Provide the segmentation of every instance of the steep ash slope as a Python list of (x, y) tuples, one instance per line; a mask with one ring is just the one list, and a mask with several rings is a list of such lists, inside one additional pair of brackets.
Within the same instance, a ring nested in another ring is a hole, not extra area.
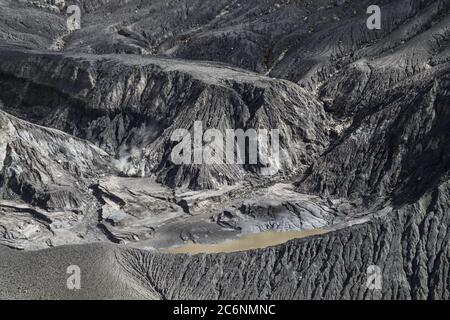
[(19, 119), (0, 111), (0, 243), (18, 249), (39, 249), (69, 243), (84, 243), (92, 241), (106, 241), (107, 239), (98, 229), (97, 202), (89, 187), (103, 174), (116, 172), (111, 166), (111, 158), (103, 151), (85, 141), (75, 138), (57, 130), (41, 127)]
[(0, 49), (13, 47), (31, 49), (46, 49), (51, 48), (55, 38), (63, 36), (66, 32), (66, 19), (61, 15), (48, 10), (43, 10), (31, 5), (26, 5), (26, 1), (8, 0), (0, 0)]
[[(212, 5), (197, 1), (152, 2), (111, 0), (98, 2), (77, 1), (83, 11), (83, 28), (67, 37), (65, 51), (104, 53), (140, 53), (184, 58), (221, 61), (294, 81), (318, 94), (317, 98), (323, 102), (327, 111), (341, 120), (336, 123), (328, 124), (319, 116), (320, 128), (310, 135), (297, 131), (285, 132), (288, 137), (301, 134), (307, 141), (313, 137), (311, 145), (293, 143), (292, 149), (308, 150), (299, 156), (296, 152), (288, 152), (294, 159), (292, 165), (284, 164), (287, 170), (308, 167), (329, 143), (320, 131), (326, 134), (330, 125), (335, 136), (334, 142), (321, 161), (313, 165), (311, 176), (300, 190), (342, 196), (368, 194), (370, 199), (391, 197), (391, 191), (395, 189), (397, 199), (419, 195), (439, 179), (439, 175), (446, 171), (447, 116), (437, 109), (438, 122), (434, 123), (432, 118), (420, 116), (417, 107), (426, 105), (433, 95), (442, 96), (445, 89), (448, 55), (449, 19), (449, 2), (441, 0), (429, 1), (384, 1), (380, 3), (382, 14), (382, 30), (367, 30), (366, 23), (367, 15), (365, 11), (370, 3), (365, 1), (319, 1), (313, 2), (281, 1), (276, 3), (269, 1), (217, 1)], [(197, 188), (217, 186), (224, 183), (233, 183), (245, 177), (245, 172), (228, 168), (209, 170), (202, 168), (167, 168), (160, 155), (146, 166), (133, 166), (129, 173), (160, 171), (160, 180), (171, 185), (187, 184)], [(254, 91), (248, 103), (249, 115), (259, 102), (259, 87), (252, 89), (245, 87), (244, 92)], [(433, 173), (419, 190), (401, 191), (415, 186), (414, 179), (422, 179), (423, 173), (431, 168)], [(245, 126), (247, 119), (228, 120), (226, 125), (212, 121), (216, 126), (233, 127)], [(123, 148), (120, 142), (103, 141), (101, 136), (99, 145), (107, 149)], [(127, 126), (122, 130), (114, 130), (118, 126), (102, 119), (100, 126), (112, 127), (103, 136), (111, 136), (110, 132), (127, 131)], [(413, 126), (418, 116), (427, 129), (419, 134)], [(188, 86), (173, 92), (176, 96), (183, 90), (192, 94), (201, 88)], [(305, 123), (300, 121), (296, 126), (304, 129), (316, 125), (315, 118)], [(120, 120), (115, 116), (113, 122), (130, 122), (135, 129), (142, 124), (131, 119)], [(122, 100), (126, 104), (135, 103), (129, 89)], [(410, 164), (401, 159), (414, 156), (427, 158)], [(251, 124), (267, 125), (272, 113), (263, 121), (255, 121)], [(116, 139), (141, 146), (122, 135)], [(161, 150), (158, 155), (168, 148), (157, 144), (151, 147)], [(427, 130), (441, 141), (431, 142)], [(74, 134), (90, 136), (81, 129)], [(138, 76), (134, 76), (130, 83), (139, 83)], [(409, 141), (403, 142), (393, 137), (401, 136)], [(433, 82), (435, 78), (440, 79), (435, 90)], [(421, 144), (425, 150), (411, 150)], [(160, 130), (167, 128), (156, 121), (157, 126)], [(214, 89), (208, 96), (218, 97)], [(143, 104), (153, 103), (151, 96)], [(280, 121), (271, 121), (269, 129)], [(431, 144), (435, 149), (431, 152), (426, 148)], [(412, 99), (402, 99), (406, 92)], [(409, 119), (405, 119), (404, 113), (410, 114)], [(219, 104), (212, 100), (208, 104)], [(162, 81), (161, 87), (168, 85)]]
[(374, 201), (393, 196), (395, 202), (401, 203), (412, 201), (440, 183), (450, 170), (450, 138), (449, 87), (450, 65), (446, 63), (429, 69), (421, 74), (410, 78), (387, 90), (372, 100), (366, 112), (360, 112), (353, 120), (353, 124), (341, 139), (336, 140), (312, 168), (306, 179), (298, 183), (299, 190), (313, 190), (321, 194), (337, 197), (365, 198)]
[(33, 122), (62, 130), (75, 136), (89, 140), (118, 158), (121, 168), (125, 174), (138, 176), (156, 174), (161, 181), (171, 186), (184, 186), (203, 189), (237, 182), (262, 170), (259, 166), (204, 165), (174, 166), (169, 155), (176, 143), (171, 141), (173, 131), (183, 128), (192, 131), (195, 121), (202, 121), (204, 130), (214, 128), (225, 134), (226, 129), (278, 129), (280, 138), (280, 159), (270, 164), (269, 169), (276, 173), (291, 175), (296, 172), (303, 172), (317, 158), (328, 143), (332, 120), (325, 113), (321, 103), (299, 86), (284, 80), (272, 79), (253, 73), (220, 65), (128, 56), (69, 55), (2, 51), (0, 55), (0, 97), (4, 102), (6, 111)]
[[(450, 4), (448, 0), (381, 0), (382, 30), (369, 30), (366, 26), (368, 0), (267, 1), (201, 0), (152, 1), (130, 0), (74, 1), (82, 7), (82, 29), (69, 34), (62, 25), (65, 21), (64, 10), (48, 6), (48, 0), (31, 3), (0, 0), (0, 98), (4, 104), (1, 109), (22, 119), (0, 112), (0, 188), (0, 236), (9, 247), (29, 247), (34, 240), (37, 247), (97, 241), (133, 241), (144, 246), (155, 234), (162, 243), (166, 235), (180, 237), (182, 241), (198, 241), (197, 234), (225, 233), (219, 226), (238, 228), (245, 226), (226, 207), (231, 202), (238, 203), (255, 196), (233, 213), (245, 220), (245, 213), (255, 217), (252, 228), (269, 216), (269, 224), (278, 225), (277, 214), (291, 204), (311, 205), (300, 192), (319, 196), (312, 204), (328, 234), (293, 241), (273, 248), (229, 254), (182, 256), (104, 245), (76, 246), (77, 255), (92, 251), (80, 264), (84, 267), (97, 260), (106, 273), (96, 278), (96, 268), (85, 272), (101, 284), (73, 294), (60, 287), (66, 282), (47, 274), (40, 280), (31, 279), (31, 269), (16, 267), (39, 258), (39, 254), (0, 250), (8, 272), (0, 275), (0, 297), (115, 297), (180, 298), (450, 299), (449, 177), (450, 115), (448, 111)], [(169, 159), (172, 132), (180, 127), (192, 130), (195, 120), (202, 120), (204, 128), (281, 129), (282, 161), (278, 177), (263, 177), (259, 166), (175, 166)], [(41, 264), (56, 264), (62, 274), (71, 262), (73, 246), (45, 251)], [(279, 179), (295, 176), (297, 193), (286, 180), (292, 199), (285, 201), (264, 196)], [(382, 291), (366, 289), (367, 269), (372, 264), (383, 270)], [(49, 213), (56, 213), (68, 235), (53, 237), (57, 224)], [(166, 187), (139, 186), (154, 174)], [(123, 182), (105, 162), (114, 165), (124, 176), (146, 178)], [(199, 190), (190, 195), (178, 197), (177, 186)], [(43, 278), (48, 286), (44, 296), (37, 291)], [(202, 191), (234, 184), (230, 191)], [(84, 218), (74, 224), (74, 210), (80, 210)], [(201, 221), (214, 212), (217, 223)], [(105, 180), (97, 181), (98, 173), (111, 174)], [(112, 266), (100, 264), (105, 255)], [(27, 291), (17, 291), (17, 283), (23, 284)], [(302, 224), (318, 217), (307, 215)]]
[(108, 157), (105, 152), (89, 144), (58, 131), (37, 126), (16, 118), (0, 111), (0, 192), (2, 199), (21, 199), (35, 206), (51, 210), (75, 210), (83, 213), (86, 205), (83, 193), (91, 181), (103, 172), (108, 172)]

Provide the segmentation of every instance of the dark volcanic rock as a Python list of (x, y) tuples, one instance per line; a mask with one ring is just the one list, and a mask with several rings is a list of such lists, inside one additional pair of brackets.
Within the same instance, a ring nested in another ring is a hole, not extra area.
[(280, 129), (280, 164), (272, 164), (283, 174), (301, 173), (313, 162), (327, 145), (331, 120), (326, 115), (320, 102), (297, 85), (284, 80), (277, 80), (246, 71), (220, 65), (138, 57), (48, 54), (5, 51), (1, 54), (0, 71), (0, 97), (5, 105), (5, 110), (29, 121), (61, 130), (92, 142), (116, 157), (124, 174), (137, 176), (156, 174), (161, 181), (171, 186), (187, 185), (192, 188), (211, 188), (240, 181), (257, 169), (226, 165), (195, 165), (179, 168), (171, 162), (170, 153), (175, 144), (170, 139), (174, 130), (183, 129), (192, 130), (195, 121), (202, 121), (205, 130), (209, 128), (219, 129), (225, 135), (226, 129)]
[[(370, 31), (366, 26), (368, 0), (267, 1), (135, 0), (72, 1), (82, 9), (81, 29), (70, 33), (66, 27), (66, 5), (56, 6), (49, 0), (22, 1), (0, 0), (0, 242), (12, 248), (28, 249), (102, 241), (130, 242), (137, 247), (150, 248), (149, 243), (172, 243), (167, 238), (212, 242), (243, 229), (289, 229), (324, 228), (323, 235), (299, 239), (274, 247), (227, 254), (177, 255), (110, 245), (66, 246), (38, 252), (18, 252), (0, 248), (0, 298), (126, 298), (185, 299), (218, 298), (237, 299), (450, 299), (449, 181), (450, 139), (449, 87), (450, 81), (450, 2), (446, 0), (381, 0), (382, 29)], [(174, 165), (169, 156), (175, 145), (170, 138), (177, 129), (193, 130), (195, 121), (201, 121), (204, 129), (280, 129), (281, 158), (276, 176), (265, 176), (261, 165)], [(90, 281), (79, 293), (65, 290), (65, 267), (78, 263)], [(367, 267), (376, 265), (383, 271), (382, 290), (367, 289)], [(34, 265), (55, 267), (37, 278), (33, 278)]]
[(341, 139), (337, 139), (313, 167), (309, 176), (298, 184), (301, 190), (309, 190), (328, 195), (360, 198), (364, 197), (375, 202), (381, 198), (393, 197), (399, 203), (410, 202), (437, 185), (448, 176), (450, 165), (450, 131), (449, 94), (448, 90), (450, 65), (443, 64), (402, 82), (372, 100), (366, 112), (361, 112), (353, 118), (353, 123)]
[[(65, 247), (39, 252), (17, 253), (0, 248), (0, 261), (7, 264), (0, 276), (0, 298), (60, 298), (81, 299), (102, 297), (107, 298), (125, 298), (148, 297), (156, 299), (409, 299), (450, 299), (450, 242), (448, 208), (450, 185), (446, 182), (425, 196), (416, 203), (396, 210), (389, 216), (375, 219), (369, 223), (352, 227), (322, 236), (292, 241), (282, 246), (240, 253), (189, 256), (163, 254), (107, 245), (96, 245)], [(67, 267), (74, 264), (80, 265), (85, 285), (80, 291), (66, 290), (64, 273)], [(367, 267), (378, 265), (382, 271), (382, 290), (368, 290), (367, 285)], [(55, 266), (49, 272), (45, 271), (42, 277), (34, 277), (34, 271), (17, 265), (29, 266), (31, 259), (38, 264)]]

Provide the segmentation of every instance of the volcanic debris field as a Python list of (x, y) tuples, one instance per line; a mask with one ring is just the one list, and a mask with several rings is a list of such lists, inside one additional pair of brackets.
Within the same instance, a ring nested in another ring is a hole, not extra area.
[[(450, 299), (450, 0), (379, 0), (381, 29), (367, 28), (369, 0), (73, 0), (57, 4), (50, 0), (0, 0), (0, 299)], [(279, 157), (276, 174), (266, 175), (262, 165), (234, 164), (175, 164), (171, 156), (174, 146), (172, 138), (179, 128), (192, 131), (197, 123), (220, 131), (262, 129), (279, 131)], [(75, 265), (81, 269), (81, 289), (68, 290), (66, 268)], [(382, 287), (375, 290), (367, 285), (367, 269), (376, 265), (382, 272)], [(80, 29), (69, 30), (67, 6), (76, 5), (80, 10)]]

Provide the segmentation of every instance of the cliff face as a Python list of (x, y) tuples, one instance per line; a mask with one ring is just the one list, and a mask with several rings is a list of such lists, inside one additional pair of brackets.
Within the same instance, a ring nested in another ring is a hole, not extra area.
[[(92, 173), (97, 169), (97, 174), (108, 168), (108, 157), (106, 153), (99, 149), (73, 137), (54, 130), (36, 126), (0, 111), (0, 134), (2, 138), (0, 144), (2, 158), (0, 164), (0, 188), (3, 198), (18, 196), (32, 205), (44, 208), (64, 208), (82, 211), (84, 206), (81, 198), (77, 193), (88, 185), (88, 181), (94, 177)], [(74, 163), (73, 159), (78, 159)]]
[[(0, 274), (0, 297), (64, 298), (127, 297), (178, 299), (223, 298), (278, 299), (448, 299), (450, 294), (449, 206), (450, 122), (449, 104), (450, 64), (449, 58), (450, 2), (445, 0), (381, 0), (382, 29), (370, 31), (366, 25), (368, 1), (243, 1), (221, 0), (142, 1), (132, 0), (73, 1), (81, 7), (81, 29), (69, 33), (66, 26), (66, 6), (54, 6), (51, 1), (0, 1), (0, 243), (16, 249), (58, 248), (35, 252), (0, 249), (7, 272)], [(176, 165), (170, 158), (175, 145), (171, 138), (177, 128), (193, 132), (197, 120), (205, 129), (278, 129), (280, 133), (280, 161), (271, 163), (277, 174), (266, 176), (262, 165)], [(247, 230), (266, 231), (308, 230), (321, 228), (326, 234), (294, 240), (278, 246), (228, 254), (175, 255), (140, 249), (162, 249), (187, 242), (214, 243), (238, 237)], [(99, 286), (89, 285), (77, 293), (64, 290), (64, 266), (78, 263)], [(34, 259), (63, 268), (33, 281), (28, 267)], [(367, 289), (367, 270), (371, 265), (382, 269), (382, 290)], [(102, 256), (112, 266), (87, 267)], [(49, 285), (40, 297), (41, 280)], [(16, 281), (30, 290), (16, 291)], [(88, 244), (94, 242), (115, 242), (123, 245)]]
[[(450, 262), (449, 205), (450, 185), (447, 181), (434, 190), (426, 194), (417, 202), (399, 209), (395, 209), (387, 216), (375, 218), (369, 223), (352, 227), (322, 236), (293, 241), (281, 246), (261, 250), (230, 254), (187, 256), (172, 256), (134, 251), (121, 251), (122, 266), (130, 272), (132, 276), (141, 279), (160, 294), (160, 298), (177, 299), (324, 299), (450, 299)], [(382, 290), (368, 290), (367, 285), (367, 269), (373, 265), (380, 267), (382, 271)]]

